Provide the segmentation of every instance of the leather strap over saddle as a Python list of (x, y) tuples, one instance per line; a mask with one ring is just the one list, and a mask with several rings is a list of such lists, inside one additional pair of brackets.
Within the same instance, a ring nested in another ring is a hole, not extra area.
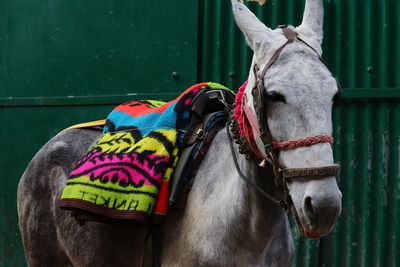
[(221, 129), (225, 127), (232, 106), (234, 102), (234, 95), (221, 90), (212, 90), (200, 94), (195, 100), (192, 106), (193, 115), (188, 132), (184, 136), (183, 141), (185, 148), (175, 169), (173, 176), (169, 205), (180, 209), (184, 208), (188, 194), (191, 189), (197, 171), (209, 148), (214, 137)]

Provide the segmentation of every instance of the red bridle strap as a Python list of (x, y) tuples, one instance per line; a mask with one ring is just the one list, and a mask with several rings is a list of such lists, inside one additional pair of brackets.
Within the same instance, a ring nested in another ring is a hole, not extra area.
[(274, 141), (272, 142), (274, 150), (290, 150), (295, 149), (301, 147), (310, 146), (321, 143), (328, 143), (333, 146), (333, 137), (329, 135), (315, 135), (317, 136), (313, 136), (296, 140), (285, 141), (281, 142)]

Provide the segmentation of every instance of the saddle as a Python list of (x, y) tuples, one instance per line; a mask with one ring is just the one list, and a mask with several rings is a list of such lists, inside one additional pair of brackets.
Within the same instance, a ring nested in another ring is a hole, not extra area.
[[(178, 138), (180, 153), (175, 157), (178, 159), (174, 167), (171, 178), (168, 179), (168, 190), (163, 189), (164, 184), (161, 184), (157, 202), (152, 213), (156, 214), (166, 215), (167, 208), (161, 207), (166, 205), (170, 208), (183, 209), (198, 169), (209, 148), (214, 137), (219, 130), (225, 126), (232, 106), (235, 100), (235, 94), (215, 83), (202, 84), (201, 90), (193, 98), (190, 105), (190, 119), (182, 136)], [(141, 218), (145, 216), (125, 216), (128, 210), (124, 210), (123, 216), (108, 216), (109, 213), (96, 211), (103, 207), (93, 207), (81, 202), (78, 205), (76, 199), (69, 200), (68, 196), (58, 201), (58, 207), (72, 210), (72, 214), (79, 222), (92, 221), (114, 221), (120, 219), (132, 219), (143, 222), (148, 221)], [(100, 140), (104, 139), (104, 128), (115, 128), (118, 123), (112, 124), (108, 123), (108, 119), (96, 121), (75, 125), (68, 128), (83, 128), (103, 131), (103, 136)], [(91, 157), (91, 151), (80, 161), (93, 162), (99, 158)], [(169, 192), (166, 200), (167, 204), (159, 205), (159, 198), (165, 198), (165, 192)], [(67, 182), (67, 188), (69, 184), (83, 183), (79, 176), (78, 179), (71, 179), (71, 182)], [(78, 175), (73, 176), (77, 169), (79, 173), (88, 172), (86, 166), (82, 172), (78, 168), (71, 173), (71, 178), (77, 177)], [(93, 177), (96, 173), (91, 173), (87, 178), (94, 179), (99, 177)], [(100, 182), (92, 186), (98, 187), (103, 185)], [(120, 138), (127, 138), (123, 134)], [(97, 149), (96, 145), (92, 151)], [(142, 166), (147, 168), (147, 164)], [(135, 213), (139, 210), (135, 208)], [(106, 153), (104, 157), (109, 156)], [(79, 168), (80, 162), (77, 163)], [(170, 161), (174, 161), (173, 157)], [(153, 216), (153, 221), (156, 216)]]
[[(111, 142), (123, 142), (137, 144), (144, 135), (139, 138), (133, 131), (132, 136), (116, 130), (132, 131), (132, 127), (120, 126), (118, 120), (113, 121), (113, 111), (106, 120), (102, 120), (79, 124), (70, 127), (67, 129), (92, 129), (104, 132), (97, 143), (78, 163), (78, 167), (72, 172), (62, 195), (57, 204), (61, 208), (72, 210), (72, 215), (80, 224), (87, 221), (114, 222), (134, 222), (147, 223), (152, 241), (153, 267), (161, 266), (161, 253), (164, 233), (162, 224), (168, 208), (183, 209), (200, 165), (208, 150), (214, 137), (226, 124), (235, 100), (235, 94), (221, 85), (213, 83), (202, 83), (194, 86), (185, 91), (177, 100), (166, 103), (157, 102), (131, 102), (116, 108), (117, 112), (126, 110), (127, 106), (143, 108), (143, 105), (149, 105), (152, 109), (141, 111), (155, 121), (160, 120), (159, 111), (168, 111), (172, 106), (175, 112), (178, 108), (182, 114), (178, 114), (176, 122), (183, 134), (179, 135), (179, 131), (176, 131), (177, 139), (177, 149), (171, 148), (167, 145), (162, 150), (165, 155), (165, 150), (169, 150), (171, 154), (169, 161), (174, 162), (172, 175), (167, 175), (169, 172), (167, 167), (161, 183), (157, 188), (159, 192), (156, 204), (149, 202), (152, 209), (151, 220), (146, 220), (150, 212), (150, 208), (144, 213), (136, 206), (134, 210), (130, 210), (131, 204), (127, 210), (116, 210), (115, 200), (111, 210), (109, 204), (104, 207), (85, 202), (81, 199), (67, 198), (73, 195), (74, 191), (67, 187), (75, 185), (85, 186), (85, 179), (94, 184), (89, 184), (94, 191), (103, 186), (102, 182), (116, 182), (118, 178), (112, 169), (107, 169), (108, 174), (100, 174), (93, 171), (89, 174), (87, 172), (88, 168), (83, 168), (86, 174), (79, 167), (93, 164), (98, 160), (106, 162), (110, 165), (116, 156), (123, 160), (128, 156), (120, 153), (102, 154), (93, 156), (101, 150), (124, 152), (130, 150), (128, 146), (113, 148)], [(150, 143), (156, 140), (168, 139), (169, 133), (160, 131), (147, 132), (147, 136), (153, 135)], [(145, 155), (139, 154), (134, 157), (130, 155), (130, 161), (146, 161), (136, 157)], [(107, 131), (116, 131), (117, 138), (109, 138)], [(146, 186), (142, 183), (141, 185), (133, 184), (135, 192)], [(150, 194), (151, 187), (147, 187), (141, 194)], [(152, 110), (156, 110), (156, 117), (151, 117)], [(133, 148), (138, 150), (142, 149), (144, 145)], [(149, 168), (149, 161), (142, 166)], [(147, 126), (139, 123), (143, 129)], [(148, 154), (145, 149), (141, 154)], [(107, 189), (116, 190), (115, 186)], [(159, 159), (161, 165), (166, 163)], [(145, 156), (149, 159), (149, 154)]]

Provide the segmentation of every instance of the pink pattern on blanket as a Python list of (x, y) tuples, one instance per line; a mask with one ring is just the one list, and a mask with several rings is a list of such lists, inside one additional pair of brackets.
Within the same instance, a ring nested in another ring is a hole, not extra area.
[(168, 165), (169, 158), (152, 154), (138, 154), (134, 153), (130, 154), (105, 154), (101, 152), (92, 152), (80, 162), (75, 170), (70, 175), (71, 179), (82, 176), (86, 176), (92, 180), (99, 180), (104, 183), (108, 182), (117, 183), (124, 186), (128, 186), (130, 185), (137, 188), (147, 185), (159, 187), (161, 183), (163, 175)]

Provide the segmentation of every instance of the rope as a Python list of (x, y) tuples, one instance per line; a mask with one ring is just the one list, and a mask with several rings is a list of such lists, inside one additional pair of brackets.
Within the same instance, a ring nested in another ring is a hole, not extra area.
[(299, 147), (310, 146), (321, 143), (328, 143), (332, 145), (333, 143), (333, 137), (329, 135), (315, 135), (317, 136), (313, 136), (301, 139), (288, 141), (281, 142), (273, 141), (273, 148), (277, 150), (291, 150)]

